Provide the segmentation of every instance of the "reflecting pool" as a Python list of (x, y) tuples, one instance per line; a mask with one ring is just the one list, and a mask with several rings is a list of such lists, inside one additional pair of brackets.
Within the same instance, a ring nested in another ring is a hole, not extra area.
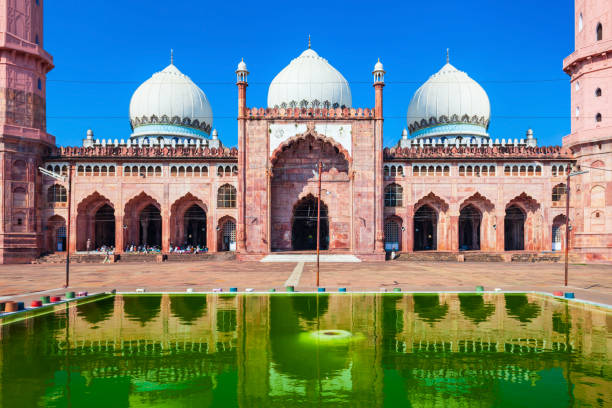
[(59, 308), (54, 313), (0, 326), (0, 407), (208, 407), (286, 407), (301, 406), (400, 407), (612, 407), (612, 364), (610, 360), (612, 311), (532, 294), (348, 294), (308, 295), (119, 295), (79, 306)]

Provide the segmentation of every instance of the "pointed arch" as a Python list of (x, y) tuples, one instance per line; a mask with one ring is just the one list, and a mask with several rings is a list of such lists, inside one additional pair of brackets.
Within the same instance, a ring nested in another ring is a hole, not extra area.
[(418, 211), (421, 206), (425, 205), (429, 205), (438, 211), (447, 212), (449, 207), (448, 203), (443, 199), (432, 192), (431, 192), (420, 199), (414, 206), (414, 212)]
[(208, 206), (198, 197), (189, 192), (172, 203), (170, 210), (170, 242), (171, 246), (182, 246), (186, 244), (194, 245), (198, 245), (206, 247), (207, 239), (206, 239), (208, 228), (207, 222), (208, 212)]
[(322, 142), (324, 144), (329, 144), (334, 147), (337, 151), (343, 155), (346, 161), (350, 164), (352, 161), (351, 157), (347, 150), (339, 143), (334, 139), (318, 133), (313, 129), (309, 129), (302, 134), (296, 135), (282, 142), (271, 154), (271, 162), (273, 166), (283, 152), (288, 149), (295, 143), (297, 143), (302, 140), (308, 140), (313, 141), (317, 140)]
[(504, 250), (538, 250), (543, 249), (542, 235), (541, 206), (539, 202), (531, 196), (524, 192), (515, 197), (506, 204), (504, 222)]
[(126, 246), (135, 245), (135, 246), (144, 245), (156, 246), (161, 244), (162, 229), (161, 214), (161, 206), (156, 198), (143, 191), (126, 202), (124, 209), (124, 231), (125, 236), (124, 243)]
[(539, 202), (531, 196), (523, 192), (511, 200), (506, 204), (506, 209), (514, 205), (518, 205), (526, 212), (532, 212), (538, 210), (540, 206)]
[(490, 211), (494, 210), (494, 205), (489, 199), (482, 195), (478, 191), (471, 196), (465, 199), (460, 206), (460, 210), (464, 208), (471, 204), (478, 208), (481, 212)]
[[(93, 250), (104, 244), (114, 243), (115, 225), (115, 206), (112, 201), (95, 190), (93, 193), (81, 200), (77, 206), (76, 233), (76, 249), (80, 251)], [(98, 214), (101, 210), (103, 212)]]

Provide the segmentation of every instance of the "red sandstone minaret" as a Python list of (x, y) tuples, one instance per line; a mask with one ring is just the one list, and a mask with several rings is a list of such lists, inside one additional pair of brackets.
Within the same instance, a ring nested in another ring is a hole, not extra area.
[(239, 170), (238, 177), (238, 189), (239, 193), (237, 198), (238, 210), (237, 241), (237, 252), (244, 252), (246, 239), (245, 234), (245, 220), (246, 190), (245, 186), (246, 176), (246, 159), (245, 155), (246, 151), (246, 89), (248, 85), (247, 78), (249, 73), (246, 65), (242, 59), (236, 71), (237, 78), (238, 94), (238, 166)]
[(3, 194), (0, 195), (0, 263), (19, 263), (28, 262), (37, 256), (42, 245), (42, 224), (38, 214), (36, 195), (40, 188), (40, 179), (37, 168), (41, 163), (41, 159), (55, 144), (54, 137), (46, 133), (46, 75), (53, 67), (52, 57), (43, 48), (43, 0), (0, 0), (0, 148), (1, 168), (0, 175)]
[(563, 146), (571, 149), (577, 160), (577, 168), (589, 172), (572, 178), (570, 195), (573, 207), (577, 212), (570, 219), (572, 233), (570, 249), (575, 252), (583, 254), (589, 259), (612, 259), (612, 171), (612, 81), (612, 2), (608, 0), (575, 0), (575, 51), (563, 61), (564, 70), (571, 78), (571, 134), (563, 138)]
[(374, 114), (375, 118), (375, 159), (374, 163), (375, 185), (375, 206), (376, 220), (375, 237), (376, 241), (375, 246), (375, 251), (380, 252), (384, 251), (384, 202), (383, 191), (384, 187), (383, 170), (383, 104), (384, 70), (382, 64), (379, 59), (374, 68), (373, 75), (373, 85), (375, 89), (375, 110)]

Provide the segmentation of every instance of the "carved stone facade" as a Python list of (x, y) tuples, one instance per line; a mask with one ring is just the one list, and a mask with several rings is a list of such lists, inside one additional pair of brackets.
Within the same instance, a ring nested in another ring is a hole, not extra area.
[[(324, 250), (353, 254), (364, 260), (384, 260), (387, 251), (417, 252), (422, 251), (458, 253), (465, 251), (496, 253), (562, 251), (568, 217), (565, 210), (567, 174), (576, 166), (589, 172), (572, 178), (570, 219), (573, 251), (587, 259), (612, 259), (612, 118), (595, 114), (611, 112), (609, 94), (612, 84), (593, 73), (612, 70), (607, 56), (612, 52), (611, 30), (604, 28), (602, 40), (596, 40), (598, 23), (609, 27), (610, 3), (602, 0), (577, 0), (577, 14), (586, 30), (596, 36), (577, 33), (577, 51), (565, 60), (565, 69), (572, 77), (572, 104), (586, 115), (572, 119), (572, 133), (563, 139), (563, 146), (538, 147), (530, 131), (526, 140), (449, 140), (403, 137), (395, 147), (383, 148), (383, 101), (384, 73), (380, 61), (374, 71), (374, 108), (248, 108), (246, 102), (247, 74), (244, 62), (238, 67), (238, 148), (223, 148), (214, 130), (211, 139), (170, 141), (94, 141), (92, 132), (83, 147), (57, 147), (45, 127), (45, 75), (52, 67), (52, 59), (42, 48), (42, 1), (0, 1), (0, 9), (11, 18), (1, 21), (0, 52), (0, 119), (0, 213), (0, 262), (27, 262), (44, 253), (67, 250), (78, 253), (110, 245), (118, 255), (134, 246), (158, 247), (163, 254), (178, 246), (194, 245), (214, 251), (236, 250), (241, 260), (258, 260), (270, 252), (315, 250), (317, 238), (317, 212), (321, 213), (319, 242)], [(210, 132), (210, 125), (170, 116), (143, 120), (189, 126)], [(39, 175), (38, 166), (69, 177), (71, 184)], [(447, 119), (485, 126), (489, 124), (481, 118), (468, 116)], [(321, 184), (320, 206), (318, 202), (320, 176)]]

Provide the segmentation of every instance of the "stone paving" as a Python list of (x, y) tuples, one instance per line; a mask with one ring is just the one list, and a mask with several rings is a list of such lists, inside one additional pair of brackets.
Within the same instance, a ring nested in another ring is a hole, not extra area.
[[(365, 263), (348, 263), (320, 264), (320, 286), (336, 291), (338, 287), (347, 287), (349, 291), (378, 291), (382, 288), (400, 287), (405, 291), (451, 291), (474, 290), (477, 285), (483, 285), (488, 291), (498, 287), (503, 290), (538, 291), (550, 292), (563, 289), (564, 264), (396, 262)], [(138, 288), (144, 288), (148, 291), (184, 291), (188, 288), (198, 291), (209, 291), (215, 288), (237, 287), (241, 290), (248, 288), (265, 291), (271, 288), (281, 290), (290, 277), (298, 290), (314, 290), (316, 267), (314, 263), (305, 263), (303, 269), (296, 273), (296, 263), (268, 263), (225, 261), (219, 262), (205, 261), (197, 262), (150, 264), (76, 264), (71, 267), (70, 290), (96, 292), (115, 289), (119, 291), (134, 291)], [(23, 301), (40, 297), (33, 292), (51, 291), (45, 294), (64, 293), (65, 265), (44, 265), (0, 265), (0, 300), (12, 299)], [(612, 305), (612, 265), (593, 264), (589, 265), (570, 265), (569, 289), (580, 298)]]

